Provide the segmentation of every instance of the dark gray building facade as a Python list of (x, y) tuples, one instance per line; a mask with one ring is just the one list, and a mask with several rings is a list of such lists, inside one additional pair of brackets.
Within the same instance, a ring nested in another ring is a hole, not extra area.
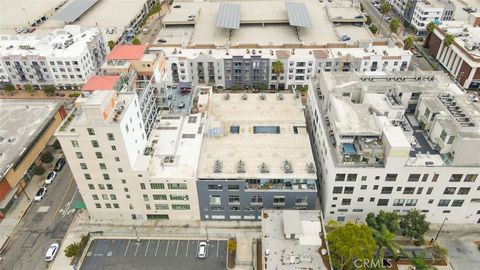
[(252, 55), (248, 55), (248, 57), (240, 56), (234, 56), (230, 59), (224, 59), (225, 88), (230, 88), (247, 89), (267, 87), (269, 80), (270, 59), (259, 56)]

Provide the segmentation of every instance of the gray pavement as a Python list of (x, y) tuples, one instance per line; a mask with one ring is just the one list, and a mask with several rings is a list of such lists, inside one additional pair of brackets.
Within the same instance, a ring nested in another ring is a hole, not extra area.
[(122, 269), (129, 270), (139, 269), (146, 270), (150, 269), (175, 270), (205, 269), (214, 270), (226, 269), (226, 240), (209, 240), (207, 258), (203, 259), (199, 259), (196, 257), (199, 240), (154, 239), (142, 239), (138, 243), (136, 239), (96, 239), (91, 242), (81, 267), (80, 270), (93, 270), (97, 269), (112, 270)]
[[(42, 201), (32, 203), (25, 215), (18, 224), (4, 247), (4, 252), (1, 256), (5, 259), (0, 265), (0, 270), (25, 270), (44, 269), (49, 266), (44, 260), (45, 253), (50, 245), (55, 242), (60, 243), (65, 235), (74, 217), (73, 202), (81, 199), (80, 195), (77, 191), (77, 187), (67, 163), (57, 175), (53, 183), (47, 186), (48, 190)], [(42, 181), (32, 182), (28, 185), (36, 186), (36, 190), (43, 184)]]

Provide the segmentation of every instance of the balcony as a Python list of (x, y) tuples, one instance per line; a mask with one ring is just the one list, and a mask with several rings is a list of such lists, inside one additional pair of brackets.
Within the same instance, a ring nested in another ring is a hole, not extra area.
[(260, 190), (264, 191), (269, 190), (278, 190), (289, 191), (287, 190), (296, 191), (316, 191), (316, 185), (314, 180), (309, 180), (303, 183), (295, 183), (291, 181), (283, 180), (279, 182), (278, 180), (274, 181), (270, 180), (261, 180), (260, 183), (246, 183), (245, 189), (254, 191), (255, 190), (259, 191)]

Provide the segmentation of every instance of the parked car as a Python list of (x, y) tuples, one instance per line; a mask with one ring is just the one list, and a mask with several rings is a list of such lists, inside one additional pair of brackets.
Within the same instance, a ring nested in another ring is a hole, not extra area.
[(41, 187), (37, 192), (34, 198), (34, 201), (41, 201), (45, 195), (47, 191), (47, 188), (45, 187)]
[(392, 19), (393, 18), (389, 16), (385, 16), (384, 20), (385, 18), (385, 21), (390, 22)]
[(19, 34), (23, 32), (23, 29), (21, 28), (16, 28), (15, 30), (17, 35), (18, 34)]
[(204, 241), (200, 241), (198, 248), (197, 256), (199, 259), (203, 259), (207, 257), (207, 252), (208, 248), (207, 247), (207, 243)]
[(51, 244), (46, 253), (45, 257), (45, 261), (49, 262), (53, 261), (57, 253), (59, 248), (59, 244), (55, 243), (54, 243), (52, 244)]
[(349, 41), (351, 39), (348, 35), (344, 35), (340, 37), (340, 40), (343, 41)]
[(177, 107), (180, 109), (184, 108), (185, 106), (184, 102), (179, 102), (181, 103), (178, 103)]
[(338, 27), (342, 25), (341, 23), (334, 23), (333, 25), (334, 27)]
[(56, 176), (56, 172), (55, 171), (51, 171), (47, 176), (45, 181), (45, 185), (46, 183), (47, 185), (52, 183)]
[(31, 33), (37, 30), (36, 29), (36, 28), (28, 28), (27, 31), (27, 33)]
[(168, 42), (164, 39), (163, 38), (156, 40), (160, 43), (164, 43)]
[(363, 27), (363, 23), (355, 23), (352, 25), (359, 27)]
[(55, 165), (54, 170), (57, 172), (61, 171), (61, 170), (65, 164), (66, 162), (66, 160), (64, 156), (60, 157), (57, 161)]
[(181, 8), (181, 5), (174, 5), (173, 8)]

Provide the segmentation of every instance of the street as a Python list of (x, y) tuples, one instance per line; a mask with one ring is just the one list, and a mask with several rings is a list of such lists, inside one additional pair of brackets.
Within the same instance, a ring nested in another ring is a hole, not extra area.
[[(371, 4), (370, 0), (361, 0), (361, 4), (362, 4), (364, 8), (364, 12), (368, 14), (371, 17), (373, 24), (379, 27), (379, 32), (381, 36), (388, 37), (390, 34), (389, 23), (385, 21), (381, 24), (382, 18), (382, 14)], [(381, 30), (380, 27), (380, 23), (381, 25)]]
[[(75, 212), (72, 204), (76, 201), (81, 200), (81, 196), (77, 191), (77, 187), (67, 163), (57, 175), (53, 183), (47, 186), (48, 190), (44, 198), (39, 202), (33, 202), (23, 218), (15, 229), (6, 245), (6, 250), (3, 256), (4, 260), (0, 265), (0, 270), (29, 270), (44, 269), (48, 268), (48, 264), (44, 259), (45, 254), (49, 246), (54, 242), (60, 243), (65, 235), (73, 219)], [(32, 182), (33, 185), (40, 185)]]

